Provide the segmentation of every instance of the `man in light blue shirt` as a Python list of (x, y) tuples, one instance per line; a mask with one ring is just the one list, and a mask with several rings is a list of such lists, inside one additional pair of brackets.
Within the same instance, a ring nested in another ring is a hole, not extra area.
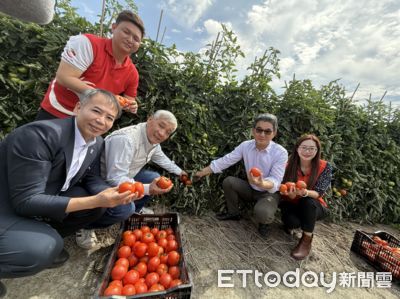
[[(241, 218), (239, 206), (241, 201), (254, 201), (254, 214), (259, 224), (258, 230), (262, 237), (266, 238), (267, 232), (268, 224), (272, 222), (276, 211), (278, 207), (279, 199), (278, 189), (283, 178), (288, 157), (287, 151), (280, 145), (271, 140), (276, 136), (278, 124), (276, 116), (267, 113), (258, 115), (253, 122), (252, 135), (254, 139), (244, 141), (231, 152), (216, 160), (212, 161), (210, 165), (197, 172), (194, 176), (201, 177), (214, 173), (219, 173), (243, 159), (247, 175), (247, 181), (239, 178), (230, 176), (224, 179), (223, 186), (227, 207), (227, 211), (216, 215), (218, 220), (238, 220)], [(257, 177), (253, 176), (249, 170), (254, 167), (261, 169), (261, 175)]]

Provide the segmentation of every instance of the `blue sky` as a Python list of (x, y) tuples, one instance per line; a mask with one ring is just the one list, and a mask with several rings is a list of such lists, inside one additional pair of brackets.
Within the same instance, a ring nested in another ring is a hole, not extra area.
[[(163, 43), (167, 45), (176, 44), (178, 50), (185, 51), (199, 52), (216, 37), (223, 23), (235, 33), (246, 58), (239, 61), (237, 67), (242, 75), (256, 56), (261, 56), (266, 49), (272, 46), (281, 51), (280, 58), (281, 79), (272, 81), (272, 85), (280, 94), (285, 81), (290, 81), (295, 73), (296, 79), (311, 79), (316, 87), (337, 79), (351, 95), (359, 82), (360, 86), (354, 98), (361, 102), (371, 95), (374, 100), (380, 99), (387, 90), (385, 101), (391, 101), (396, 106), (400, 106), (400, 1), (396, 0), (335, 0), (228, 0), (141, 0), (135, 2), (138, 7), (139, 13), (145, 24), (147, 36), (155, 40), (161, 10), (164, 10), (160, 36), (166, 26)], [(97, 21), (101, 11), (102, 0), (72, 0), (72, 5), (78, 8), (78, 13), (91, 21)]]

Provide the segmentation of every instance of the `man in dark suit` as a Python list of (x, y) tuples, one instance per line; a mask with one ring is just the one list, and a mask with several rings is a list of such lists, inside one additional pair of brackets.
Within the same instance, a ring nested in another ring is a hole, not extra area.
[[(120, 194), (117, 187), (112, 188), (100, 178), (99, 158), (103, 147), (103, 140), (101, 136), (111, 128), (115, 119), (120, 116), (121, 110), (113, 94), (103, 90), (96, 89), (87, 91), (75, 108), (76, 116), (72, 118), (32, 122), (16, 129), (7, 136), (0, 144), (0, 278), (10, 278), (31, 275), (47, 268), (56, 267), (64, 263), (69, 256), (63, 245), (63, 237), (89, 225), (96, 227), (96, 223), (111, 224), (125, 219), (135, 210), (121, 209), (129, 213), (110, 220), (105, 210), (123, 205), (132, 206), (131, 201), (136, 199), (136, 193), (131, 195), (129, 191)], [(0, 292), (6, 288), (0, 283)]]

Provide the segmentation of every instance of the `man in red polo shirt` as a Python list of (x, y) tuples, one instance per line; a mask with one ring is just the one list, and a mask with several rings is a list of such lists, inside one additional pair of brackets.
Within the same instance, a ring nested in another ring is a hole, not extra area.
[(127, 10), (121, 12), (112, 26), (112, 39), (104, 38), (89, 34), (84, 34), (71, 37), (65, 47), (61, 59), (55, 78), (51, 82), (41, 103), (41, 107), (35, 120), (58, 118), (65, 118), (73, 115), (73, 110), (81, 95), (86, 89), (100, 88), (105, 89), (115, 94), (124, 96), (129, 101), (123, 109), (132, 113), (136, 113), (138, 108), (136, 98), (139, 79), (138, 71), (130, 58), (131, 54), (137, 52), (145, 32), (143, 21), (135, 14)]

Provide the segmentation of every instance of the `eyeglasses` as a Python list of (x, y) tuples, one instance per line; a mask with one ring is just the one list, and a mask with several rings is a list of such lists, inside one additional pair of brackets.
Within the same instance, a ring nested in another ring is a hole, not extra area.
[(300, 146), (299, 149), (304, 152), (309, 152), (313, 153), (317, 151), (318, 150), (317, 147), (310, 147), (304, 146)]
[(256, 129), (255, 127), (255, 132), (260, 135), (263, 133), (266, 135), (270, 135), (274, 132), (272, 131), (274, 130), (268, 129), (265, 130), (258, 127)]

